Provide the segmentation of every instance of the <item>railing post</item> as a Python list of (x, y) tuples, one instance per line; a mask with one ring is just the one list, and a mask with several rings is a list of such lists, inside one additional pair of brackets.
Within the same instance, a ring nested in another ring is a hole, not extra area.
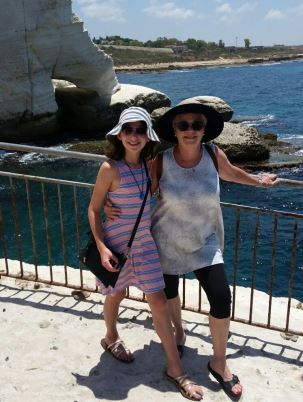
[(234, 260), (233, 281), (233, 287), (232, 308), (232, 317), (230, 318), (234, 319), (235, 315), (236, 297), (237, 276), (238, 268), (238, 249), (239, 241), (240, 221), (240, 210), (238, 207), (237, 210), (236, 231), (234, 250)]
[(18, 216), (17, 205), (17, 201), (16, 192), (13, 184), (13, 180), (11, 176), (9, 179), (10, 185), (12, 204), (13, 215), (14, 221), (15, 231), (15, 235), (17, 246), (19, 259), (21, 278), (22, 278), (24, 273), (23, 270), (22, 246), (20, 228)]
[(5, 272), (7, 276), (9, 272), (7, 257), (7, 250), (5, 237), (3, 219), (1, 203), (0, 206), (0, 234), (2, 246), (3, 254), (5, 262)]
[(274, 216), (275, 217), (274, 222), (274, 233), (272, 245), (272, 261), (270, 278), (269, 289), (269, 298), (268, 317), (267, 324), (269, 328), (270, 326), (271, 318), (272, 298), (273, 287), (274, 283), (275, 273), (275, 265), (276, 247), (277, 235), (278, 221), (278, 217), (276, 213)]
[(253, 254), (252, 270), (251, 283), (250, 307), (249, 310), (249, 322), (251, 325), (252, 321), (253, 306), (254, 300), (254, 294), (255, 282), (256, 270), (257, 262), (256, 264), (257, 256), (257, 247), (258, 243), (259, 227), (259, 211), (257, 211), (256, 214), (256, 222), (254, 235)]
[(38, 269), (37, 254), (35, 237), (34, 230), (34, 221), (33, 217), (32, 204), (31, 195), (29, 187), (28, 179), (26, 177), (25, 181), (27, 197), (28, 210), (30, 226), (31, 230), (32, 245), (33, 255), (33, 260), (35, 268), (35, 280), (39, 279), (38, 278)]
[(294, 231), (292, 247), (292, 252), (290, 266), (290, 276), (288, 290), (288, 305), (287, 309), (286, 326), (285, 331), (288, 332), (289, 330), (290, 308), (291, 306), (292, 293), (294, 281), (295, 266), (296, 250), (297, 241), (298, 233), (298, 226), (297, 222), (295, 222), (294, 227)]
[(50, 278), (51, 284), (53, 281), (52, 258), (51, 249), (51, 239), (49, 229), (48, 210), (48, 198), (45, 190), (45, 186), (44, 183), (41, 183), (42, 192), (43, 206), (44, 217), (46, 236), (48, 255), (48, 263), (50, 271)]

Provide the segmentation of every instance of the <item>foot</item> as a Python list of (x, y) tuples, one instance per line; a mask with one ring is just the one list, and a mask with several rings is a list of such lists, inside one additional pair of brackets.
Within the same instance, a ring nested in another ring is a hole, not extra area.
[(105, 338), (103, 338), (100, 343), (104, 350), (109, 352), (113, 357), (122, 362), (126, 363), (130, 363), (134, 361), (134, 358), (132, 354), (121, 339), (117, 339), (115, 342), (111, 343), (107, 343)]
[(215, 367), (215, 365), (213, 365), (213, 362), (209, 362), (207, 366), (209, 371), (215, 378), (220, 384), (222, 388), (226, 393), (228, 395), (232, 397), (237, 397), (237, 398), (241, 396), (243, 388), (237, 376), (231, 373), (227, 365), (225, 363), (225, 369), (223, 370), (219, 368), (221, 367)]
[(198, 385), (186, 374), (175, 377), (171, 376), (166, 372), (164, 374), (165, 378), (172, 382), (176, 385), (183, 396), (188, 399), (195, 401), (200, 401), (203, 397), (203, 391), (202, 387)]

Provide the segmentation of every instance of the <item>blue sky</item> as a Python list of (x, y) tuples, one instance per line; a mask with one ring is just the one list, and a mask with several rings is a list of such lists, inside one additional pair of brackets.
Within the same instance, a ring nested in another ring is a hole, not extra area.
[(153, 40), (159, 37), (175, 37), (181, 40), (192, 38), (217, 42), (221, 39), (228, 45), (244, 46), (243, 38), (249, 38), (252, 45), (271, 45), (275, 44), (296, 45), (303, 44), (303, 0), (263, 0), (255, 1), (233, 0), (229, 1), (221, 0), (175, 0), (171, 1), (149, 0), (72, 0), (73, 12), (79, 16), (84, 22), (85, 29), (89, 32), (91, 37), (95, 36), (118, 35), (143, 41)]

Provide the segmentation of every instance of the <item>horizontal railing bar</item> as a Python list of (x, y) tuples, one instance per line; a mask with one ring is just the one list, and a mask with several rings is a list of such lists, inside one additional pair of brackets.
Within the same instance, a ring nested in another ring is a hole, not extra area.
[[(46, 182), (54, 184), (65, 184), (70, 186), (74, 186), (88, 188), (93, 188), (94, 184), (82, 182), (78, 182), (59, 179), (56, 179), (38, 176), (27, 175), (9, 172), (4, 171), (0, 171), (0, 176), (4, 176), (11, 177), (19, 179), (29, 179), (35, 181), (42, 182)], [(269, 209), (265, 208), (261, 208), (243, 205), (223, 202), (220, 202), (221, 206), (228, 208), (230, 208), (253, 211), (259, 211), (259, 213), (268, 214), (276, 214), (280, 216), (285, 216), (295, 218), (303, 219), (303, 214), (289, 212)]]
[(95, 184), (88, 183), (71, 181), (67, 180), (49, 178), (45, 177), (28, 175), (21, 174), (15, 173), (10, 172), (0, 171), (0, 176), (4, 176), (11, 177), (18, 179), (27, 179), (40, 182), (45, 182), (55, 184), (65, 184), (65, 185), (81, 187), (88, 188), (93, 188)]
[(224, 202), (220, 202), (221, 206), (229, 208), (236, 208), (234, 209), (240, 208), (241, 210), (258, 211), (260, 212), (258, 213), (271, 214), (276, 214), (282, 216), (290, 216), (288, 217), (303, 219), (303, 214), (301, 214), (290, 212), (282, 211), (271, 209), (265, 208), (261, 208), (249, 206), (237, 204), (228, 203)]
[(95, 161), (103, 161), (108, 158), (104, 155), (100, 155), (88, 153), (71, 151), (67, 151), (59, 150), (52, 148), (46, 148), (34, 146), (29, 146), (17, 144), (8, 143), (0, 142), (0, 149), (11, 150), (15, 151), (32, 153), (47, 154), (45, 155), (64, 157), (77, 159), (81, 159)]
[(302, 187), (303, 187), (303, 181), (298, 180), (288, 179), (279, 178), (278, 181), (277, 185), (282, 184), (283, 186)]
[[(22, 152), (35, 153), (44, 154), (52, 156), (66, 157), (69, 158), (89, 160), (96, 161), (103, 161), (108, 158), (104, 155), (100, 155), (82, 152), (60, 150), (52, 148), (47, 148), (35, 146), (31, 146), (11, 143), (0, 142), (0, 149), (17, 151)], [(303, 181), (290, 179), (278, 178), (279, 184), (287, 186), (303, 187)]]

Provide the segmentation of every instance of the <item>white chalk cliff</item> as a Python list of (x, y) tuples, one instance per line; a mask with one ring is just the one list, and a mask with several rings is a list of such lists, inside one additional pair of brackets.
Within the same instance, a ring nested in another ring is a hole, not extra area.
[(55, 130), (57, 123), (55, 114), (58, 108), (55, 98), (52, 79), (68, 80), (80, 88), (96, 91), (107, 105), (110, 101), (111, 95), (120, 88), (114, 71), (112, 59), (91, 42), (87, 32), (83, 30), (83, 23), (72, 14), (71, 0), (12, 0), (6, 1), (0, 0), (0, 49), (1, 53), (0, 72), (0, 139), (10, 141), (10, 135), (18, 134), (21, 136), (31, 131), (33, 137), (40, 134), (44, 124), (50, 135)]

